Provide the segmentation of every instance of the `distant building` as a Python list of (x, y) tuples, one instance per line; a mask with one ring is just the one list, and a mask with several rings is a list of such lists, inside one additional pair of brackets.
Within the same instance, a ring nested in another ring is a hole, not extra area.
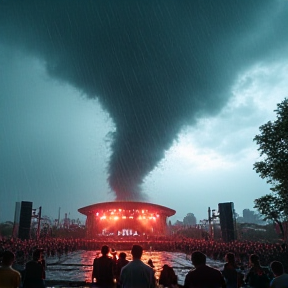
[(183, 225), (186, 226), (195, 226), (196, 224), (196, 218), (193, 213), (189, 213), (184, 217), (183, 221)]
[(249, 223), (262, 225), (266, 223), (265, 222), (262, 218), (261, 220), (261, 215), (259, 213), (255, 213), (255, 211), (252, 211), (248, 209), (244, 209), (243, 212), (243, 217), (238, 217), (236, 221), (239, 223)]

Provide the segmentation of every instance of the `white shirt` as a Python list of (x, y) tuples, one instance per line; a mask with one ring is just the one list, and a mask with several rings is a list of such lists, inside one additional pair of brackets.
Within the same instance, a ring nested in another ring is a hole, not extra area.
[(144, 263), (140, 260), (139, 259), (135, 259), (122, 268), (120, 277), (120, 281), (123, 288), (154, 288), (155, 286), (155, 281), (154, 272), (152, 268)]
[(288, 288), (288, 274), (285, 273), (275, 278), (271, 281), (270, 287), (273, 288)]

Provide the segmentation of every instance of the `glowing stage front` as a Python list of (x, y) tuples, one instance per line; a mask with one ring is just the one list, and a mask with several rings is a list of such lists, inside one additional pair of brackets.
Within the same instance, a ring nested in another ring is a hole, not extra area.
[(113, 202), (107, 202), (99, 203), (78, 209), (79, 212), (87, 216), (86, 225), (88, 238), (94, 238), (98, 236), (119, 236), (123, 237), (127, 236), (156, 235), (165, 235), (167, 232), (167, 218), (175, 214), (175, 210), (159, 205), (145, 202), (123, 201), (117, 201)]

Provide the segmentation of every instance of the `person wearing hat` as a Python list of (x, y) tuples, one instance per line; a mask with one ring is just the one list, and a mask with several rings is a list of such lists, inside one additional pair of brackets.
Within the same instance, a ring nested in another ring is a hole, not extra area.
[(10, 251), (5, 251), (3, 254), (2, 262), (2, 266), (0, 266), (0, 287), (11, 288), (16, 288), (20, 287), (21, 280), (21, 276), (19, 272), (15, 270), (11, 267), (14, 261), (15, 257), (14, 253)]
[(26, 263), (25, 268), (25, 272), (23, 284), (23, 288), (45, 288), (45, 284), (43, 279), (43, 275), (45, 275), (44, 270), (44, 268), (40, 261), (43, 253), (43, 249), (41, 249), (37, 248), (33, 253), (32, 260)]

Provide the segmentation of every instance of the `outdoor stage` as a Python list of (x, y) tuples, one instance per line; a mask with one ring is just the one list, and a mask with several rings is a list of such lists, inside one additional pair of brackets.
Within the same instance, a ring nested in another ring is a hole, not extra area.
[(145, 202), (123, 201), (117, 201), (113, 202), (104, 202), (91, 205), (78, 209), (79, 212), (87, 216), (86, 222), (87, 232), (87, 237), (92, 239), (98, 236), (118, 236), (122, 237), (129, 236), (163, 235), (167, 235), (167, 218), (175, 214), (175, 210), (159, 205)]

